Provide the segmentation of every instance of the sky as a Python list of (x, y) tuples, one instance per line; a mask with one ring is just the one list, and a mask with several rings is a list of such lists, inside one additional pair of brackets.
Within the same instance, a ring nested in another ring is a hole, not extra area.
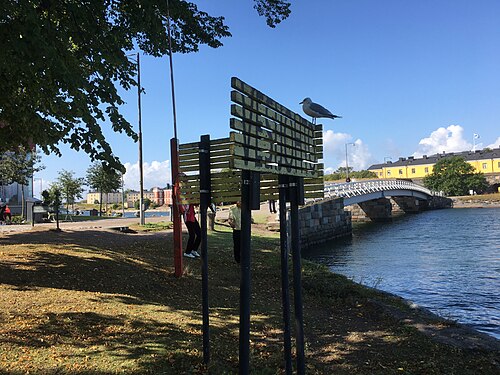
[[(178, 136), (180, 143), (199, 141), (200, 135), (210, 134), (211, 138), (227, 137), (229, 133), (231, 77), (236, 76), (290, 109), (306, 117), (299, 103), (307, 96), (343, 118), (334, 120), (321, 119), (324, 131), (324, 156), (325, 172), (330, 173), (346, 163), (346, 146), (349, 166), (357, 170), (402, 157), (485, 148), (500, 147), (500, 21), (500, 1), (496, 0), (322, 0), (292, 1), (291, 15), (274, 29), (267, 27), (264, 18), (258, 16), (251, 0), (220, 0), (216, 1), (195, 1), (200, 10), (224, 17), (233, 37), (223, 39), (223, 46), (217, 49), (202, 46), (198, 53), (173, 55)], [(142, 96), (144, 187), (165, 186), (170, 180), (170, 140), (173, 136), (172, 102), (168, 59), (141, 55), (141, 79), (145, 92)], [(61, 170), (73, 171), (76, 177), (84, 177), (91, 162), (86, 154), (69, 149), (62, 145), (62, 157), (42, 155), (43, 170), (35, 176), (34, 196), (53, 182)], [(127, 169), (124, 179), (125, 188), (139, 189), (138, 145), (124, 135), (112, 133), (109, 124), (103, 124), (106, 138)], [(120, 91), (125, 103), (121, 110), (137, 131), (137, 90)]]

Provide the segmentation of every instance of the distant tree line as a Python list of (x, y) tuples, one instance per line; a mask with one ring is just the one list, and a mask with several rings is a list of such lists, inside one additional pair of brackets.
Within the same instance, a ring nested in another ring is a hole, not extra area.
[[(336, 171), (330, 174), (324, 175), (324, 181), (336, 181), (341, 180), (345, 181), (347, 177), (347, 171), (346, 167), (339, 167)], [(377, 177), (376, 173), (367, 170), (355, 171), (350, 166), (348, 170), (349, 172), (349, 178), (363, 179), (370, 178), (375, 178)]]

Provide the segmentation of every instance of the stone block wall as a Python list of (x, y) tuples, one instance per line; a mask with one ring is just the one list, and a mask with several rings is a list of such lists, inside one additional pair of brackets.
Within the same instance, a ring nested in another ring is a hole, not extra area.
[(350, 236), (352, 233), (351, 218), (350, 213), (344, 210), (343, 198), (332, 198), (318, 203), (306, 205), (299, 210), (300, 234), (301, 248), (305, 249), (314, 245), (326, 242), (332, 239), (345, 236)]

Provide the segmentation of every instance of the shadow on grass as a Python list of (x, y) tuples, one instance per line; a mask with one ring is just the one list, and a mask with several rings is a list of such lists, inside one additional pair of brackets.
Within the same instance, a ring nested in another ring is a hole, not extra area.
[[(14, 318), (0, 313), (1, 324), (6, 325), (12, 319), (20, 319), (26, 324), (22, 327), (12, 325), (0, 335), (0, 346), (16, 352), (27, 346), (40, 352), (54, 348), (71, 351), (64, 359), (65, 368), (59, 368), (61, 373), (83, 374), (134, 373), (237, 373), (238, 347), (239, 267), (233, 261), (231, 232), (227, 227), (209, 235), (209, 286), (212, 360), (209, 370), (202, 365), (200, 260), (185, 259), (186, 276), (178, 279), (174, 277), (171, 233), (127, 234), (103, 231), (69, 232), (32, 232), (11, 235), (4, 241), (0, 261), (0, 284), (9, 286), (16, 291), (35, 291), (39, 288), (52, 288), (60, 290), (91, 292), (70, 312), (58, 306), (59, 311), (37, 312), (18, 309)], [(327, 374), (413, 373), (417, 374), (470, 373), (479, 369), (480, 373), (493, 374), (497, 366), (484, 364), (484, 358), (448, 347), (431, 343), (413, 330), (404, 330), (399, 322), (389, 319), (376, 309), (366, 306), (367, 298), (359, 288), (353, 288), (335, 276), (326, 275), (304, 263), (304, 307), (308, 373)], [(252, 241), (252, 290), (251, 367), (255, 374), (274, 374), (282, 372), (282, 321), (279, 261), (279, 240), (277, 235), (265, 236), (254, 234)], [(99, 364), (91, 368), (78, 367), (87, 357)], [(7, 373), (18, 374), (27, 372), (14, 368)], [(133, 362), (132, 367), (120, 369), (120, 364)], [(92, 311), (92, 303), (98, 305), (99, 311)]]

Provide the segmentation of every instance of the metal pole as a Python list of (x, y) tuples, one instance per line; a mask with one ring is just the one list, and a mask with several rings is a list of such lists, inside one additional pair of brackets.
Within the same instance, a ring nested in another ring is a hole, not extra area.
[(170, 145), (172, 165), (172, 213), (173, 229), (174, 251), (174, 259), (175, 277), (181, 277), (183, 272), (182, 245), (182, 226), (180, 213), (178, 204), (180, 203), (179, 198), (179, 176), (178, 153), (178, 141), (175, 137), (170, 140)]
[(240, 316), (239, 339), (239, 374), (244, 375), (249, 374), (250, 332), (250, 297), (251, 277), (250, 273), (251, 253), (251, 210), (250, 205), (251, 183), (251, 172), (243, 169), (242, 174), (241, 201), (241, 257), (240, 262), (241, 266), (240, 293)]
[(125, 204), (124, 189), (124, 183), (123, 172), (121, 175), (121, 179), (122, 197), (122, 218), (124, 218), (125, 213), (124, 202)]
[(200, 140), (199, 147), (200, 190), (200, 205), (201, 227), (201, 244), (202, 274), (202, 306), (203, 328), (203, 360), (206, 365), (210, 360), (210, 343), (209, 320), (209, 305), (208, 282), (208, 253), (207, 230), (207, 211), (210, 204), (211, 189), (210, 172), (210, 135), (203, 135)]
[(290, 186), (291, 216), (291, 243), (293, 266), (294, 305), (296, 328), (296, 347), (297, 369), (297, 374), (301, 375), (305, 374), (304, 336), (303, 327), (303, 315), (302, 294), (301, 271), (301, 255), (299, 226), (298, 207), (299, 196), (298, 191), (298, 178), (294, 177), (290, 177), (291, 181)]
[(142, 127), (141, 104), (141, 82), (140, 59), (140, 55), (141, 54), (137, 53), (136, 58), (137, 58), (138, 80), (138, 132), (139, 154), (139, 160), (140, 182), (140, 203), (139, 207), (140, 217), (140, 225), (145, 225), (144, 210), (144, 198), (143, 175), (142, 138)]
[(173, 55), (171, 39), (171, 30), (170, 19), (169, 4), (169, 0), (166, 0), (167, 8), (167, 28), (169, 48), (169, 59), (170, 71), (171, 89), (172, 101), (174, 129), (174, 138), (177, 139), (177, 133), (176, 112), (175, 91), (174, 80), (173, 59), (172, 55)]
[(281, 264), (281, 280), (283, 319), (284, 329), (284, 348), (285, 374), (292, 375), (291, 333), (290, 326), (290, 304), (289, 281), (289, 274), (288, 270), (289, 266), (288, 257), (289, 256), (288, 247), (287, 218), (286, 202), (288, 187), (288, 176), (283, 175), (279, 175), (278, 179), (279, 189), (279, 210), (280, 232)]
[(348, 155), (347, 148), (348, 144), (346, 142), (345, 147), (346, 163), (346, 180), (347, 182), (349, 178), (349, 174), (348, 159)]

